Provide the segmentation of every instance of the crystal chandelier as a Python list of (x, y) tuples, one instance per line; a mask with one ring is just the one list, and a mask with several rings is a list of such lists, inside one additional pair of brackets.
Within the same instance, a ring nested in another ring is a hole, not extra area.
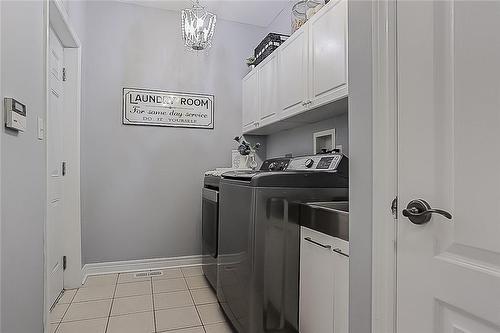
[(198, 51), (210, 48), (212, 45), (212, 40), (214, 35), (216, 20), (216, 15), (205, 10), (205, 8), (199, 4), (199, 0), (194, 0), (192, 8), (182, 10), (181, 15), (182, 36), (186, 47), (193, 50)]

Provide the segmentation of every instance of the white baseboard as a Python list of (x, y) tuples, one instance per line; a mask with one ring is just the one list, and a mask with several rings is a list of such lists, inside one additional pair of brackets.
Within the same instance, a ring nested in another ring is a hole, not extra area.
[(115, 273), (131, 272), (136, 271), (158, 269), (180, 267), (186, 266), (201, 265), (202, 263), (202, 255), (198, 255), (194, 256), (186, 256), (167, 258), (161, 258), (147, 259), (123, 261), (109, 262), (86, 264), (83, 267), (83, 278), (82, 285), (88, 276)]

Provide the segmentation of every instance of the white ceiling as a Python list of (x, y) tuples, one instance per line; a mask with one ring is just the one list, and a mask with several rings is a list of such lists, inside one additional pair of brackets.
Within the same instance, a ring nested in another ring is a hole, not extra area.
[[(200, 0), (200, 3), (207, 8), (207, 10), (216, 14), (218, 18), (242, 23), (255, 25), (263, 27), (267, 27), (283, 9), (289, 0)], [(131, 3), (143, 6), (178, 11), (192, 6), (192, 1), (188, 0), (117, 0), (124, 2)]]

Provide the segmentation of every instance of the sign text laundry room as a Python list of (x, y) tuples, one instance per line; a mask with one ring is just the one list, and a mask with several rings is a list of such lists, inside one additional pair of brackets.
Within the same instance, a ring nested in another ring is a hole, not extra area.
[(214, 96), (201, 94), (172, 92), (167, 91), (151, 90), (127, 88), (123, 88), (123, 124), (130, 125), (141, 125), (213, 129), (214, 127)]

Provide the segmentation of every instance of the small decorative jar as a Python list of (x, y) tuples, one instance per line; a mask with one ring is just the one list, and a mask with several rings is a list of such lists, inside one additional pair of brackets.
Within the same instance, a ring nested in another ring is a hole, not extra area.
[(316, 13), (325, 5), (325, 1), (323, 0), (307, 0), (306, 3), (306, 19), (308, 20)]
[(305, 23), (307, 19), (306, 15), (307, 9), (307, 0), (301, 0), (294, 4), (292, 8), (291, 23), (291, 32), (292, 34), (297, 30)]

